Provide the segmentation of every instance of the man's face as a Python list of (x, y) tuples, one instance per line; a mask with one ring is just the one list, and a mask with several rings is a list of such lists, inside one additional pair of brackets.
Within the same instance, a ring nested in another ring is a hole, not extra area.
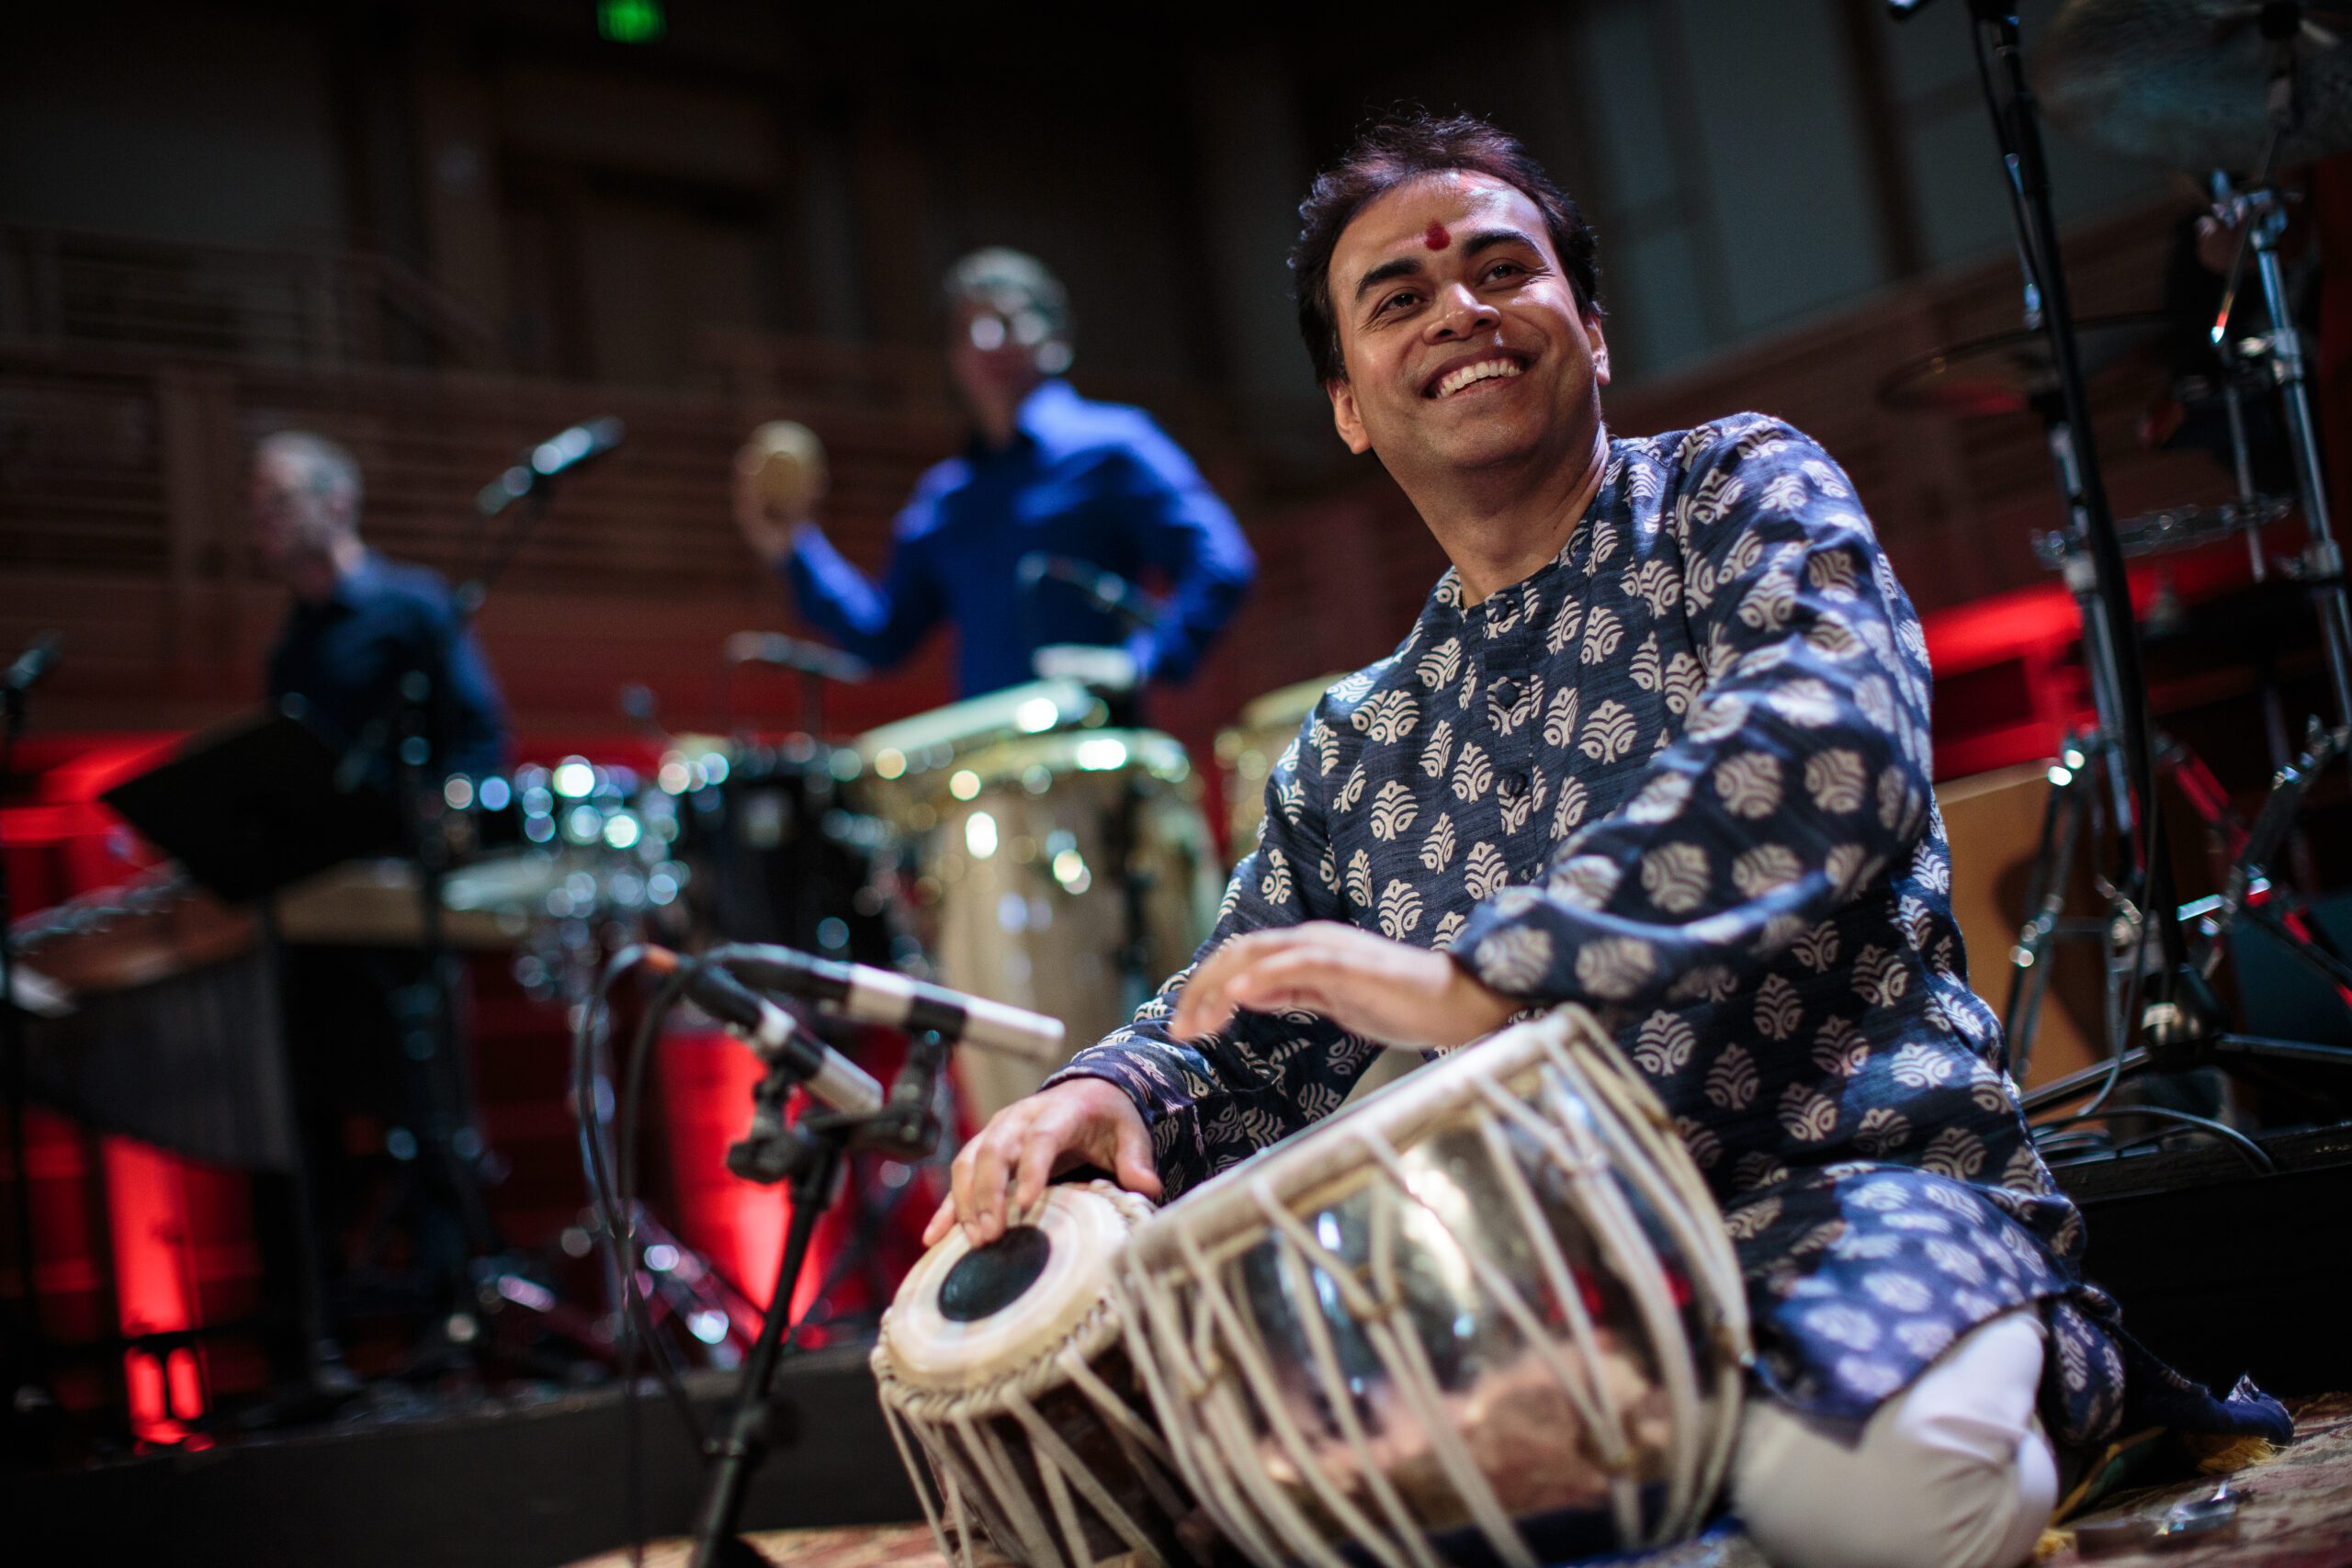
[(956, 302), (950, 329), (949, 359), (952, 377), (967, 404), (995, 406), (1023, 398), (1041, 379), (1037, 355), (1046, 340), (1044, 318), (1012, 301), (992, 302), (968, 299)]
[(1514, 186), (1481, 174), (1460, 171), (1414, 179), (1373, 201), (1351, 220), (1335, 247), (1328, 279), (1347, 378), (1329, 385), (1338, 431), (1354, 452), (1373, 450), (1399, 476), (1485, 468), (1555, 453), (1566, 460), (1590, 447), (1600, 423), (1599, 390), (1608, 380), (1607, 352), (1598, 321), (1586, 316), (1552, 246), (1541, 209)]
[(288, 581), (305, 578), (331, 560), (334, 543), (353, 525), (345, 506), (314, 482), (316, 476), (300, 459), (283, 453), (265, 453), (255, 459), (251, 472), (250, 504), (256, 548), (271, 574)]

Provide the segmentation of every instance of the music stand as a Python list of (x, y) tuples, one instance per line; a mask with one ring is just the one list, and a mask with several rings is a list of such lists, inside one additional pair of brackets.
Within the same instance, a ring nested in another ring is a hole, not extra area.
[[(337, 778), (341, 755), (311, 728), (283, 714), (236, 721), (190, 739), (175, 758), (104, 793), (101, 797), (149, 840), (178, 860), (198, 883), (227, 902), (254, 901), (347, 860), (398, 849), (401, 839), (400, 816), (383, 792), (363, 782), (348, 788)], [(317, 1180), (298, 1114), (289, 1108), (287, 1141), (291, 1161), (298, 1297), (293, 1304), (300, 1353), (311, 1396), (335, 1397), (352, 1387), (328, 1319)], [(266, 901), (259, 909), (265, 960), (276, 975), (281, 959), (275, 919)], [(277, 1041), (282, 1081), (297, 1085), (288, 1043)]]
[(253, 900), (353, 858), (398, 850), (401, 825), (390, 800), (370, 784), (344, 788), (336, 779), (339, 754), (311, 728), (289, 716), (241, 720), (191, 739), (175, 758), (106, 792), (101, 797), (153, 842), (178, 860), (199, 885), (229, 903)]

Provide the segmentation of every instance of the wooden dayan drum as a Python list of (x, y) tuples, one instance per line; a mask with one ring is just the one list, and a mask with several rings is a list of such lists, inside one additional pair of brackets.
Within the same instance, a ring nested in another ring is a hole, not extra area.
[(1054, 1187), (995, 1244), (975, 1251), (960, 1227), (916, 1264), (884, 1317), (872, 1361), (885, 1414), (944, 1557), (963, 1568), (975, 1568), (975, 1531), (1025, 1568), (1082, 1568), (1131, 1553), (1149, 1568), (1192, 1568), (1205, 1532), (1130, 1371), (1109, 1285), (1113, 1260), (1153, 1205), (1104, 1181)]
[(1695, 1530), (1717, 1494), (1736, 1430), (1749, 1336), (1740, 1273), (1719, 1213), (1660, 1105), (1587, 1012), (1567, 1007), (1453, 1054), (1189, 1193), (1140, 1227), (1117, 1266), (1133, 1353), (1185, 1478), (1227, 1537), (1257, 1563), (1396, 1568), (1497, 1560), (1511, 1568), (1670, 1540)]

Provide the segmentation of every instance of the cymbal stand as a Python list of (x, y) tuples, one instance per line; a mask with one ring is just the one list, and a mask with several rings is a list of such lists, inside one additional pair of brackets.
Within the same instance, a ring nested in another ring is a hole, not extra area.
[[(2302, 335), (2294, 320), (2278, 248), (2288, 217), (2285, 193), (2266, 181), (2236, 193), (2219, 204), (2222, 217), (2243, 225), (2271, 323), (2268, 362), (2284, 410), (2299, 502), (2310, 537), (2299, 558), (2299, 574), (2310, 589), (2318, 613), (2336, 728), (2352, 727), (2352, 597), (2347, 596), (2342, 550), (2334, 535), (2309, 385)], [(2233, 277), (2213, 332), (2217, 344), (2227, 337), (2227, 307), (2234, 301), (2236, 288)]]

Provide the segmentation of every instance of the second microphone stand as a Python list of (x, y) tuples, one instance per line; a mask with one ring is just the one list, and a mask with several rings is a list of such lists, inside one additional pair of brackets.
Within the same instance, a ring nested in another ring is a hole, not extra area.
[(734, 1402), (706, 1450), (711, 1466), (697, 1511), (691, 1568), (767, 1568), (767, 1560), (737, 1533), (746, 1488), (774, 1438), (770, 1422), (775, 1381), (786, 1349), (793, 1301), (817, 1224), (836, 1197), (850, 1152), (866, 1148), (910, 1162), (930, 1155), (941, 1134), (936, 1094), (948, 1047), (939, 1033), (927, 1031), (913, 1035), (906, 1062), (879, 1111), (848, 1116), (810, 1105), (796, 1122), (786, 1122), (786, 1102), (804, 1077), (799, 1065), (783, 1053), (774, 1054), (754, 1096), (754, 1117), (747, 1135), (729, 1148), (726, 1160), (731, 1172), (748, 1180), (788, 1183), (790, 1216), (785, 1247), (757, 1338), (742, 1368)]

